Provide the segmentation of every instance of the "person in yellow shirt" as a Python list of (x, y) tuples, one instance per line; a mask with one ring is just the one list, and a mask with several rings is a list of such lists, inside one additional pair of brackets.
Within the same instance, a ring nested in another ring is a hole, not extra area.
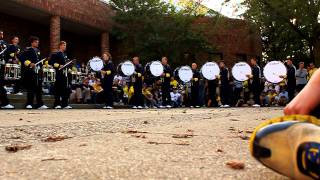
[(177, 88), (179, 84), (177, 80), (176, 81), (174, 77), (171, 77), (170, 85), (172, 89), (175, 88)]
[(317, 70), (317, 69), (314, 64), (315, 63), (310, 63), (309, 65), (308, 72), (308, 77), (307, 75), (308, 82), (312, 76)]

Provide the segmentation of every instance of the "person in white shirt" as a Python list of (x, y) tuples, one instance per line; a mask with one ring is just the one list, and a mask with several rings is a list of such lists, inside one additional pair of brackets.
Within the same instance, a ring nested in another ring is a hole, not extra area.
[(181, 101), (182, 96), (181, 95), (178, 91), (177, 88), (173, 88), (173, 92), (170, 93), (172, 105), (174, 107), (181, 107), (182, 99)]

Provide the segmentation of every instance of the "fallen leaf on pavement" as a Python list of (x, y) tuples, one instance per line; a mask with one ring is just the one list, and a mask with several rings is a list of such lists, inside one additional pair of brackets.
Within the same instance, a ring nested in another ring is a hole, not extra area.
[(194, 136), (191, 134), (176, 134), (171, 137), (173, 138), (190, 138)]
[(233, 169), (237, 169), (238, 170), (246, 168), (245, 167), (244, 163), (239, 161), (230, 161), (226, 163), (226, 165)]
[(6, 146), (5, 149), (6, 151), (11, 152), (16, 152), (20, 150), (27, 150), (31, 148), (32, 146), (33, 145), (19, 144), (12, 144), (14, 145)]
[(68, 159), (62, 158), (46, 158), (48, 159), (43, 159), (40, 161), (59, 161), (66, 160)]
[(170, 143), (165, 143), (159, 142), (149, 141), (146, 143), (151, 144), (157, 145), (162, 144), (172, 144)]
[(223, 150), (221, 149), (217, 149), (217, 152), (223, 152)]
[(143, 124), (149, 124), (149, 122), (148, 121), (144, 121)]
[(61, 141), (72, 137), (64, 136), (50, 136), (43, 140), (45, 142), (54, 142)]
[(181, 141), (174, 144), (179, 145), (186, 146), (190, 145), (190, 143), (186, 141)]
[(146, 136), (144, 135), (138, 134), (135, 134), (131, 135), (132, 137), (139, 138), (146, 138)]
[(135, 130), (124, 130), (126, 131), (122, 131), (122, 133), (129, 134), (143, 133), (148, 133), (146, 132)]

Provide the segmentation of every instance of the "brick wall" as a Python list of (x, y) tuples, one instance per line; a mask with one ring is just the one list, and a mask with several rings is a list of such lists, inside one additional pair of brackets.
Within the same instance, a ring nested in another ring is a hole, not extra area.
[[(50, 45), (49, 26), (42, 25), (31, 21), (16, 17), (0, 13), (0, 29), (4, 30), (5, 36), (5, 41), (9, 42), (10, 37), (14, 35), (18, 35), (21, 41), (20, 45), (23, 49), (28, 46), (28, 38), (31, 36), (38, 36), (40, 39), (40, 48), (41, 52), (44, 57), (49, 56), (50, 52)], [(94, 56), (100, 56), (100, 35), (87, 35), (71, 33), (72, 32), (61, 31), (61, 40), (66, 40), (68, 43), (68, 49), (67, 51), (69, 58), (76, 58), (81, 62), (85, 62)]]
[(98, 0), (9, 0), (23, 5), (38, 9), (53, 15), (57, 15), (67, 19), (94, 27), (101, 30), (110, 30), (112, 22), (110, 18), (113, 12), (110, 9), (106, 4)]
[[(262, 44), (259, 32), (247, 22), (243, 20), (230, 19), (226, 18), (216, 20), (208, 18), (202, 18), (195, 21), (195, 26), (200, 25), (206, 25), (203, 27), (207, 27), (204, 33), (208, 40), (215, 48), (216, 58), (221, 54), (223, 59), (228, 66), (232, 66), (236, 61), (241, 59), (248, 60), (253, 57), (261, 58), (262, 52)], [(210, 54), (199, 54), (197, 59), (202, 59), (205, 61), (211, 58)]]

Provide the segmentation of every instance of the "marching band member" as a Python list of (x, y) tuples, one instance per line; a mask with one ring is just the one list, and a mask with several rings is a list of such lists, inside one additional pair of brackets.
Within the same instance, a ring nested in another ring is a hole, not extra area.
[(251, 84), (251, 91), (253, 92), (254, 98), (254, 103), (253, 107), (260, 107), (261, 102), (260, 104), (261, 85), (261, 70), (257, 63), (257, 62), (256, 58), (251, 58), (250, 63), (252, 67), (252, 76), (250, 77), (252, 81)]
[(287, 89), (289, 97), (289, 101), (293, 100), (294, 96), (295, 98), (296, 82), (296, 69), (291, 60), (292, 59), (288, 59), (286, 62), (287, 66)]
[(218, 105), (216, 97), (217, 79), (216, 81), (216, 79), (214, 80), (207, 80), (207, 93), (206, 93), (208, 96), (208, 102), (207, 106), (210, 107), (217, 107)]
[(4, 69), (6, 61), (5, 60), (5, 51), (7, 47), (7, 45), (5, 41), (3, 40), (4, 36), (4, 33), (1, 29), (0, 31), (0, 66), (0, 100), (1, 104), (0, 105), (1, 109), (12, 109), (15, 107), (11, 105), (10, 105), (7, 97), (7, 93), (4, 87)]
[(13, 44), (9, 44), (7, 47), (7, 50), (5, 55), (6, 57), (7, 62), (9, 63), (18, 64), (19, 62), (18, 57), (20, 53), (21, 50), (18, 44), (19, 44), (19, 37), (15, 36), (14, 35), (11, 39), (11, 43)]
[[(7, 63), (16, 64), (20, 64), (19, 59), (20, 54), (21, 50), (18, 44), (19, 44), (19, 38), (18, 36), (14, 36), (10, 39), (11, 43), (11, 44), (8, 45), (6, 53), (6, 61)], [(14, 83), (14, 93), (17, 95), (22, 95), (22, 93), (18, 91), (20, 91), (21, 80), (16, 80), (12, 83)]]
[(171, 108), (171, 100), (170, 91), (171, 73), (171, 69), (168, 63), (168, 58), (163, 56), (161, 62), (164, 68), (164, 72), (161, 77), (162, 81), (161, 87), (162, 95), (162, 106), (159, 106), (163, 108), (164, 107)]
[(62, 109), (60, 108), (68, 109), (72, 109), (72, 107), (68, 105), (68, 102), (71, 91), (69, 87), (68, 78), (66, 71), (68, 70), (68, 68), (63, 66), (67, 63), (67, 56), (65, 52), (66, 52), (67, 44), (64, 40), (59, 43), (59, 50), (51, 55), (50, 62), (50, 63), (54, 68), (56, 71), (56, 80), (54, 84), (54, 95), (55, 99), (54, 106), (55, 109)]
[[(39, 38), (37, 37), (32, 36), (29, 40), (31, 47), (27, 47), (25, 51), (23, 52), (21, 56), (21, 60), (23, 64), (23, 81), (25, 82), (25, 86), (27, 90), (27, 98), (26, 109), (31, 109), (33, 108), (33, 104), (34, 96), (36, 95), (37, 104), (37, 108), (40, 109), (48, 109), (48, 107), (43, 103), (42, 96), (42, 80), (43, 82), (42, 74), (41, 70), (42, 64), (36, 65), (40, 60), (40, 50), (38, 49), (39, 43)], [(40, 70), (37, 69), (39, 68)]]
[(113, 83), (115, 72), (114, 66), (112, 60), (111, 62), (111, 58), (112, 58), (110, 53), (107, 52), (103, 54), (102, 58), (104, 62), (104, 66), (102, 70), (101, 71), (102, 83), (104, 91), (105, 105), (103, 108), (106, 109), (112, 109), (113, 107)]
[(143, 83), (143, 77), (144, 69), (142, 65), (141, 65), (139, 61), (139, 57), (135, 56), (132, 61), (135, 66), (135, 72), (132, 78), (133, 88), (134, 88), (133, 103), (133, 109), (142, 109), (144, 105), (144, 98), (142, 93)]
[(225, 65), (224, 61), (220, 61), (219, 63), (220, 71), (220, 80), (221, 82), (220, 89), (221, 107), (227, 108), (230, 107), (229, 102), (229, 98), (230, 86), (229, 82), (230, 82), (229, 70), (228, 69)]
[(191, 107), (195, 107), (197, 108), (201, 107), (199, 105), (200, 102), (199, 101), (199, 95), (200, 87), (199, 89), (200, 83), (200, 73), (197, 69), (197, 65), (196, 63), (192, 63), (192, 69), (193, 73), (191, 89), (191, 96), (192, 102)]

